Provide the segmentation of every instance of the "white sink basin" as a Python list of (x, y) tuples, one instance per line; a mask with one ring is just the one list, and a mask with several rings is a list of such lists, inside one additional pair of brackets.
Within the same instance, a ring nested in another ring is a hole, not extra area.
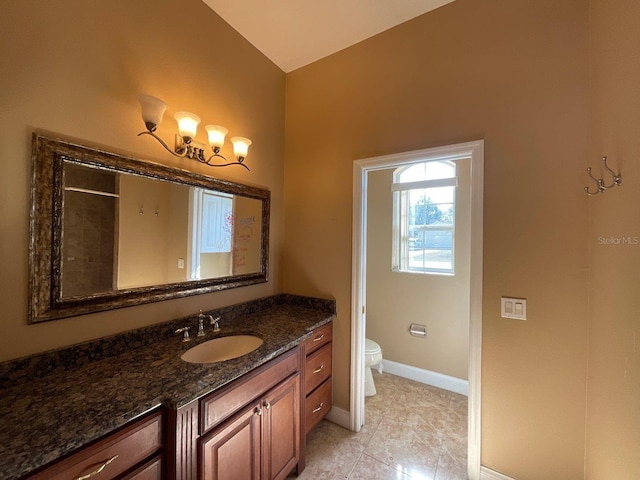
[(190, 363), (213, 363), (236, 358), (249, 353), (257, 349), (264, 342), (261, 338), (249, 335), (236, 335), (213, 339), (198, 345), (188, 350), (181, 355), (181, 359)]

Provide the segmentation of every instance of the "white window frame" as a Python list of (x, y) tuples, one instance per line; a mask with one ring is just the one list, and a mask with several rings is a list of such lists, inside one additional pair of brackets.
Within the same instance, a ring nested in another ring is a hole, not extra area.
[[(408, 204), (408, 196), (411, 191), (445, 187), (457, 187), (457, 176), (403, 183), (397, 180), (401, 172), (418, 164), (434, 162), (443, 163), (450, 163), (445, 160), (427, 160), (413, 164), (401, 167), (396, 170), (391, 188), (393, 195), (393, 223), (392, 230), (393, 234), (392, 245), (392, 271), (402, 273), (410, 273), (455, 276), (455, 224), (456, 198), (454, 189), (453, 203), (454, 213), (452, 225), (422, 226), (419, 230), (451, 231), (452, 242), (451, 251), (451, 268), (440, 268), (432, 267), (410, 268), (409, 263), (410, 242), (409, 229), (409, 221), (407, 208)], [(455, 172), (455, 163), (451, 162), (453, 167)]]
[[(192, 187), (189, 191), (190, 198), (189, 203), (190, 208), (189, 213), (189, 237), (188, 244), (189, 248), (188, 257), (188, 278), (191, 280), (201, 280), (201, 253), (231, 253), (233, 242), (233, 229), (231, 229), (229, 237), (223, 241), (218, 238), (208, 238), (207, 234), (208, 228), (205, 224), (210, 220), (220, 222), (223, 220), (215, 213), (215, 198), (219, 198), (230, 199), (232, 203), (231, 211), (233, 215), (235, 208), (235, 199), (233, 195), (220, 192), (215, 192), (196, 187)], [(217, 218), (206, 218), (213, 213)], [(211, 246), (218, 244), (217, 249)], [(220, 249), (221, 242), (223, 245)]]

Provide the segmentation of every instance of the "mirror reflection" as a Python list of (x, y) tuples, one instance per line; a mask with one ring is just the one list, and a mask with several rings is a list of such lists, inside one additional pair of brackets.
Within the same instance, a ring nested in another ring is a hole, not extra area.
[(63, 164), (63, 212), (62, 219), (61, 298), (68, 298), (135, 288), (256, 273), (261, 272), (262, 201), (254, 198), (119, 171), (109, 170), (65, 160)]
[(29, 255), (29, 322), (33, 323), (258, 284), (268, 282), (270, 193), (267, 189), (233, 182), (47, 137), (33, 133)]

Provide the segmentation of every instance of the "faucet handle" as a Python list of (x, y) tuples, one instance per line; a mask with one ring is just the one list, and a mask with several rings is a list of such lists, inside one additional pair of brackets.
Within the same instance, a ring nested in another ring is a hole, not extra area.
[(190, 327), (189, 326), (185, 326), (185, 327), (177, 329), (175, 332), (176, 333), (183, 333), (183, 342), (186, 342), (191, 340), (189, 335), (189, 331)]
[(214, 327), (213, 330), (214, 332), (218, 332), (221, 330), (219, 324), (221, 317), (219, 316), (215, 318), (213, 316), (209, 315), (210, 323)]

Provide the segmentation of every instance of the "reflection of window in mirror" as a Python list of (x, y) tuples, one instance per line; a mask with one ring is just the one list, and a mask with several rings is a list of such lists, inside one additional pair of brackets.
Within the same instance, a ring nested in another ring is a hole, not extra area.
[(190, 212), (190, 248), (189, 278), (193, 280), (228, 276), (232, 274), (233, 217), (234, 203), (233, 195), (193, 187), (191, 191)]

